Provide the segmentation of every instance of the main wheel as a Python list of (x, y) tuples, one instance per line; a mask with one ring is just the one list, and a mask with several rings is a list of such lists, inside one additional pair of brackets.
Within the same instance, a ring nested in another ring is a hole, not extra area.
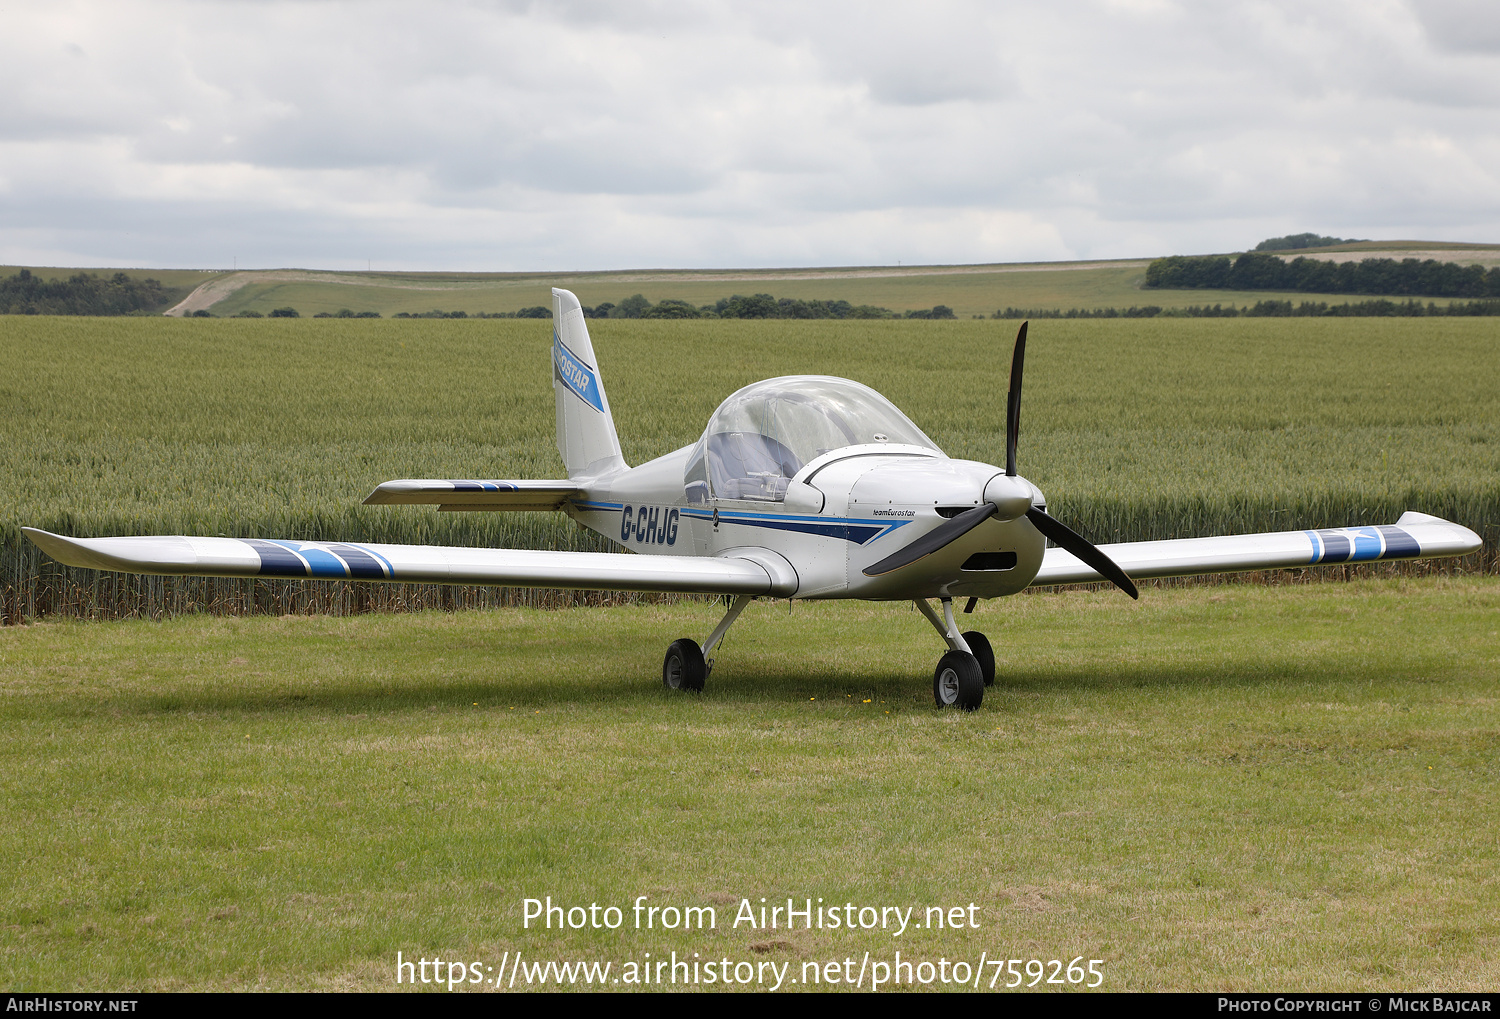
[(707, 671), (705, 659), (699, 645), (691, 639), (683, 638), (673, 642), (668, 648), (663, 665), (663, 683), (669, 689), (698, 691), (703, 689)]
[(995, 659), (991, 644), (983, 633), (976, 631), (962, 633), (963, 637), (979, 664), (985, 687), (993, 685), (995, 678)]
[(938, 707), (953, 707), (968, 711), (976, 709), (982, 702), (984, 694), (984, 683), (979, 663), (974, 655), (959, 651), (949, 651), (940, 660), (934, 674), (934, 696)]

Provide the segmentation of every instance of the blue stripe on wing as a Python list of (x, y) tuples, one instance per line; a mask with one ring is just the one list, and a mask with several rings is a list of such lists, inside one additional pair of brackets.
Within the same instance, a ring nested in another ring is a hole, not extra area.
[(350, 578), (383, 580), (393, 575), (394, 570), (389, 563), (369, 550), (345, 543), (329, 545), (329, 550), (343, 560), (348, 569)]
[(259, 576), (331, 579), (388, 579), (394, 576), (394, 568), (390, 562), (371, 549), (347, 543), (318, 544), (285, 540), (239, 539), (255, 550), (261, 561)]
[(1421, 551), (1419, 543), (1406, 531), (1393, 525), (1382, 525), (1352, 528), (1324, 529), (1304, 532), (1312, 546), (1311, 564), (1330, 564), (1416, 557)]
[(1385, 549), (1384, 558), (1409, 558), (1419, 556), (1421, 551), (1419, 543), (1409, 534), (1400, 528), (1392, 525), (1382, 525), (1377, 528), (1384, 538), (1385, 542)]
[(298, 577), (306, 577), (310, 575), (309, 568), (305, 560), (279, 543), (257, 539), (240, 539), (256, 551), (261, 561), (260, 575), (265, 576)]

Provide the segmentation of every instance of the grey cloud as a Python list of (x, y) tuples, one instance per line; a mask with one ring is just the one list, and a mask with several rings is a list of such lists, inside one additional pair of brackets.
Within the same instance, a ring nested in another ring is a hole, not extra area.
[(1500, 63), (1486, 42), (1464, 41), (1464, 4), (1274, 0), (1216, 5), (1135, 2), (894, 4), (690, 3), (265, 3), (92, 5), (19, 11), (19, 31), (0, 42), (0, 170), (0, 248), (121, 252), (134, 244), (171, 264), (241, 235), (283, 255), (265, 264), (379, 261), (382, 245), (427, 265), (773, 264), (805, 259), (846, 264), (893, 251), (933, 261), (1140, 253), (1131, 243), (1224, 248), (1305, 225), (1370, 236), (1384, 223), (1431, 224), (1430, 233), (1495, 222)]
[(1500, 23), (1494, 4), (1485, 0), (1411, 0), (1412, 9), (1431, 40), (1441, 49), (1456, 52), (1495, 54), (1500, 53)]

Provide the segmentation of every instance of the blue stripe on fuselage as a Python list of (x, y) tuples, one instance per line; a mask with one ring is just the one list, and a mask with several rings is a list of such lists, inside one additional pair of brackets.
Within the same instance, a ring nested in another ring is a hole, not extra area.
[[(734, 524), (814, 534), (842, 539), (863, 545), (912, 521), (908, 519), (885, 521), (863, 521), (844, 518), (828, 518), (719, 511), (718, 518), (720, 524)], [(700, 520), (713, 520), (712, 510), (682, 510), (684, 516)]]

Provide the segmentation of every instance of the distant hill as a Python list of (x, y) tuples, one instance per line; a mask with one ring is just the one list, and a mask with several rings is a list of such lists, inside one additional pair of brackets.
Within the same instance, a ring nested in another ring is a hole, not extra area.
[[(90, 268), (83, 271), (103, 277), (122, 271), (133, 280), (157, 279), (176, 301), (164, 310), (176, 316), (201, 311), (217, 318), (294, 307), (304, 319), (319, 314), (374, 312), (386, 318), (461, 311), (470, 316), (514, 313), (549, 304), (551, 286), (573, 290), (585, 306), (618, 305), (639, 294), (654, 307), (671, 300), (701, 308), (738, 295), (773, 294), (777, 300), (835, 302), (886, 309), (904, 317), (910, 311), (945, 306), (958, 318), (988, 317), (1005, 308), (1074, 309), (1126, 308), (1147, 303), (1171, 310), (1203, 303), (1202, 291), (1143, 290), (1149, 258), (1123, 260), (963, 265), (818, 267), (811, 268), (482, 273), (478, 272), (342, 272), (292, 269), (225, 271), (110, 269)], [(1500, 246), (1416, 241), (1361, 241), (1308, 250), (1308, 257), (1341, 261), (1366, 257), (1416, 257), (1500, 265)], [(1216, 290), (1212, 300), (1249, 305), (1261, 300), (1303, 298), (1306, 292)], [(30, 267), (33, 275), (64, 278), (81, 270)], [(0, 274), (13, 274), (22, 267), (0, 267)]]

